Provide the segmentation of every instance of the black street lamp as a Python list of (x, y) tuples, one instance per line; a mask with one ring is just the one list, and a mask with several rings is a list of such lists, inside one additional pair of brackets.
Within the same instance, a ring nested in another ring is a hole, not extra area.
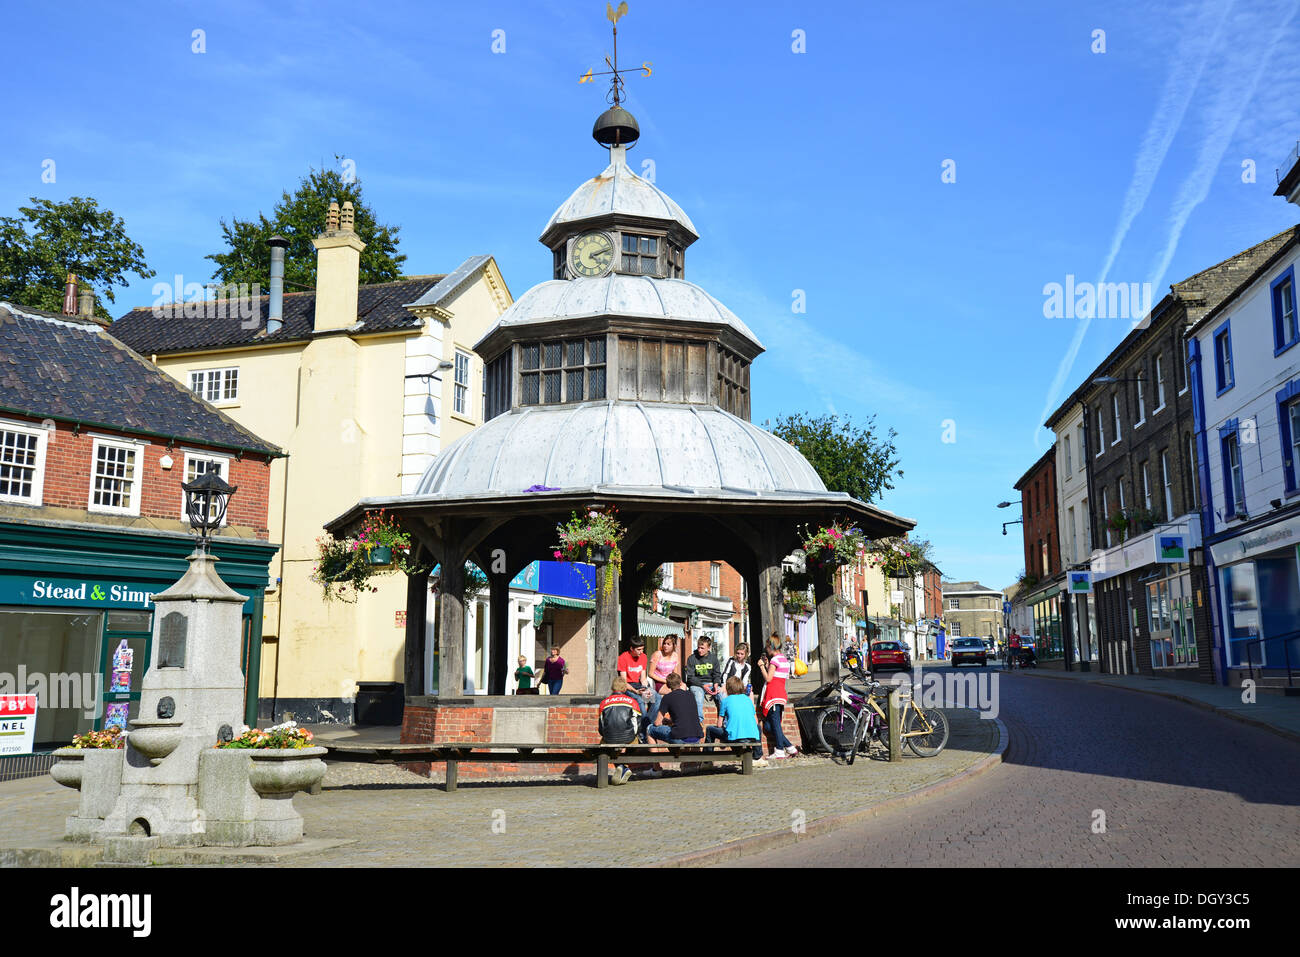
[(190, 524), (198, 536), (197, 548), (200, 553), (206, 553), (212, 533), (223, 524), (229, 501), (238, 488), (226, 483), (216, 470), (202, 473), (194, 481), (181, 485), (185, 495), (186, 512)]
[(1007, 501), (1000, 502), (996, 507), (1000, 508), (1000, 509), (1009, 507), (1015, 504), (1021, 504), (1023, 500), (1016, 500), (1015, 502)]

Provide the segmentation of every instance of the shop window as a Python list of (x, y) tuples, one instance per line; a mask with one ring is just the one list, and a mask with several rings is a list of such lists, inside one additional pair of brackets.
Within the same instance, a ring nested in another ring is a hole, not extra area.
[(1254, 562), (1244, 562), (1222, 569), (1223, 593), (1226, 598), (1224, 612), (1229, 666), (1245, 665), (1249, 657), (1256, 665), (1261, 664), (1261, 649), (1259, 641), (1261, 626), (1258, 594)]
[[(214, 472), (224, 481), (229, 482), (229, 458), (186, 452), (184, 460), (184, 484), (192, 483), (201, 475)], [(215, 520), (220, 509), (215, 501), (209, 504), (209, 520)], [(182, 490), (180, 512), (180, 518), (184, 521), (188, 521), (188, 514), (186, 510), (183, 491)], [(222, 516), (221, 524), (226, 526), (228, 516)]]
[(44, 429), (10, 423), (0, 423), (0, 501), (39, 505), (43, 503), (43, 493), (44, 468), (47, 434)]
[(93, 469), (88, 510), (134, 515), (140, 515), (139, 473), (141, 446), (96, 439), (93, 445)]
[[(30, 684), (18, 692), (38, 693), (38, 707), (33, 746), (38, 751), (47, 751), (67, 745), (74, 735), (94, 728), (101, 676), (99, 658), (102, 630), (102, 614), (72, 610), (55, 612), (29, 608), (17, 609), (0, 609), (0, 673), (9, 675), (26, 674)], [(33, 681), (39, 675), (44, 681)]]

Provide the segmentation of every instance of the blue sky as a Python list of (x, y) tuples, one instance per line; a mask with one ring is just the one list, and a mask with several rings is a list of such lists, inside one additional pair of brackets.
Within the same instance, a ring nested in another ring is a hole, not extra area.
[[(629, 103), (643, 133), (629, 160), (635, 170), (652, 159), (656, 180), (692, 217), (702, 237), (687, 253), (687, 274), (739, 314), (769, 348), (754, 367), (753, 419), (828, 410), (896, 429), (905, 476), (880, 504), (917, 521), (947, 575), (1004, 587), (1024, 565), (1018, 525), (1002, 538), (999, 524), (1019, 512), (994, 508), (1050, 440), (1040, 424), (1128, 331), (1127, 319), (1045, 319), (1044, 285), (1066, 280), (1152, 283), (1156, 301), (1177, 281), (1297, 222), (1297, 209), (1272, 196), (1276, 168), (1300, 137), (1300, 1), (1056, 4), (726, 4), (633, 0), (620, 32), (620, 60), (652, 63), (653, 76), (628, 79)], [(380, 220), (399, 225), (409, 273), (446, 272), (471, 254), (493, 253), (516, 297), (550, 275), (550, 254), (535, 241), (553, 209), (607, 161), (588, 135), (605, 89), (576, 81), (611, 49), (604, 2), (346, 4), (315, 2), (6, 4), (7, 148), (0, 152), (0, 216), (34, 197), (92, 196), (122, 217), (158, 276), (118, 291), (116, 313), (153, 301), (152, 284), (177, 274), (205, 282), (220, 242), (219, 219), (266, 211), (309, 169), (349, 157)], [(796, 289), (806, 293), (806, 312), (791, 311)], [(1257, 182), (1243, 182), (1243, 162), (1255, 162)], [(54, 159), (55, 183), (41, 181), (47, 159)], [(505, 52), (492, 52), (495, 30), (504, 31)], [(942, 181), (945, 160), (955, 163), (955, 182)], [(794, 30), (803, 31), (806, 52), (794, 53)]]

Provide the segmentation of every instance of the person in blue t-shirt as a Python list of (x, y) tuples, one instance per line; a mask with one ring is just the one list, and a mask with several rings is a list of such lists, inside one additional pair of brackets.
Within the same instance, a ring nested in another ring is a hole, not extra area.
[(744, 693), (744, 686), (737, 676), (733, 675), (726, 680), (725, 686), (727, 694), (718, 704), (718, 714), (723, 726), (711, 726), (705, 729), (705, 743), (716, 741), (731, 743), (754, 742), (754, 766), (765, 767), (767, 763), (763, 756), (755, 707), (752, 699)]

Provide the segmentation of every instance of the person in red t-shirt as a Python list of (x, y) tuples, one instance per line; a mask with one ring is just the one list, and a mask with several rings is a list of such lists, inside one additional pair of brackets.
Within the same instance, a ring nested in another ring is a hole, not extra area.
[(1009, 639), (1008, 644), (1007, 667), (1012, 669), (1015, 665), (1018, 657), (1021, 642), (1018, 634), (1013, 632)]
[(628, 683), (627, 693), (640, 698), (643, 712), (646, 716), (642, 724), (640, 736), (642, 743), (646, 743), (646, 728), (654, 721), (657, 711), (654, 700), (655, 694), (647, 676), (649, 660), (644, 651), (644, 639), (635, 636), (631, 642), (629, 651), (621, 654), (617, 661), (617, 671)]

